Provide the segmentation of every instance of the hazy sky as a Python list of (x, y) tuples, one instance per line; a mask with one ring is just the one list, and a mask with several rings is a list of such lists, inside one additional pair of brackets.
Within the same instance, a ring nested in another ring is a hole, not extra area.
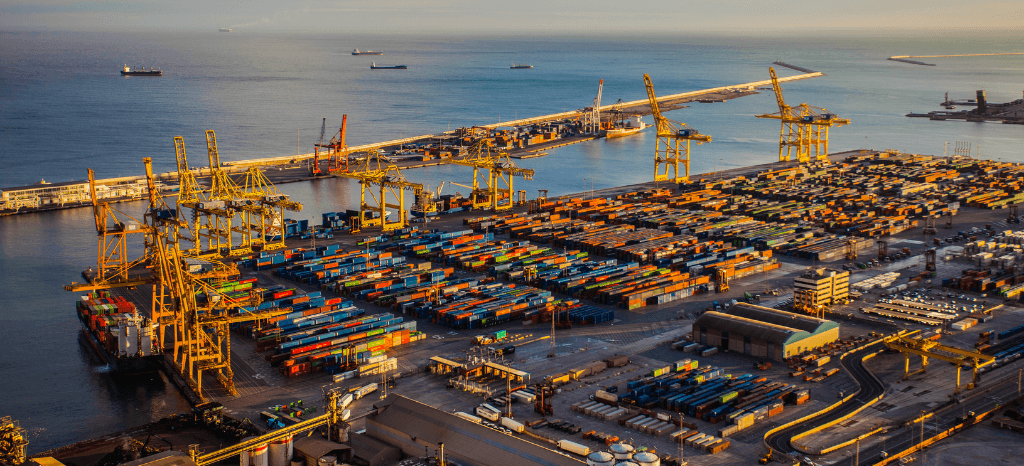
[(485, 0), (471, 1), (449, 0), (248, 0), (85, 1), (63, 0), (0, 0), (0, 30), (176, 31), (205, 31), (225, 27), (242, 30), (332, 32), (435, 33), (544, 31), (548, 32), (589, 33), (614, 32), (622, 33), (754, 30), (814, 31), (849, 28), (882, 28), (894, 33), (914, 29), (983, 28), (1020, 30), (1024, 20), (1024, 0), (860, 0), (790, 0), (783, 2), (764, 0), (724, 0), (702, 1), (680, 0)]

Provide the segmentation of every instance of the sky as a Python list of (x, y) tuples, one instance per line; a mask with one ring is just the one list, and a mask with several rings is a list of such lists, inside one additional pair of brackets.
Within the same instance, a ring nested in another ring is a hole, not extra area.
[(208, 31), (228, 27), (236, 31), (417, 34), (506, 33), (603, 33), (771, 31), (811, 32), (824, 30), (869, 29), (894, 34), (916, 30), (1020, 30), (1024, 19), (1024, 0), (982, 0), (967, 2), (960, 0), (790, 0), (783, 2), (767, 0), (640, 0), (271, 0), (142, 0), (138, 1), (0, 0), (0, 30), (53, 30), (114, 32), (161, 31), (171, 32)]

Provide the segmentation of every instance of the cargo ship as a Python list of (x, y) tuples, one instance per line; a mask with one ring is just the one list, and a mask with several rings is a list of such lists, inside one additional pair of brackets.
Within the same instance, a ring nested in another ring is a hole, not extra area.
[(371, 62), (371, 69), (407, 69), (407, 65), (398, 65), (384, 66), (386, 65), (379, 66), (374, 63), (376, 62)]
[(639, 133), (641, 131), (647, 127), (640, 115), (634, 115), (633, 117), (626, 119), (622, 122), (616, 124), (613, 128), (606, 131), (605, 138), (614, 138), (623, 137)]
[(532, 69), (534, 65), (524, 64), (518, 64), (511, 66), (510, 69)]
[(153, 69), (152, 67), (148, 70), (143, 66), (141, 70), (137, 68), (132, 68), (125, 64), (121, 72), (121, 76), (162, 76), (162, 71)]
[(151, 371), (158, 369), (161, 350), (156, 339), (159, 329), (159, 324), (139, 315), (134, 304), (121, 297), (112, 297), (108, 291), (90, 293), (77, 302), (77, 314), (84, 327), (83, 333), (85, 341), (102, 357), (112, 372), (127, 373)]
[(232, 29), (230, 28), (221, 28), (217, 30), (220, 32), (232, 32)]
[(382, 55), (385, 53), (382, 51), (362, 51), (362, 52), (355, 48), (351, 54), (354, 55)]

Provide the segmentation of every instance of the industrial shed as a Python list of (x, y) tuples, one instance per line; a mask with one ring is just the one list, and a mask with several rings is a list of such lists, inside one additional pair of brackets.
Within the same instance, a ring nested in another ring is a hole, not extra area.
[(692, 330), (693, 341), (739, 353), (780, 361), (808, 350), (818, 348), (839, 339), (839, 324), (831, 321), (744, 303), (739, 303), (722, 312), (706, 312), (694, 322)]

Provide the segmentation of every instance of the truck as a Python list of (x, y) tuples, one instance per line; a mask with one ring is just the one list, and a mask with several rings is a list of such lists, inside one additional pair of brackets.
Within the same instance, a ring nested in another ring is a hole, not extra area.
[(362, 397), (374, 392), (378, 389), (378, 383), (372, 383), (367, 385), (366, 385), (359, 388), (354, 391), (354, 395), (355, 399), (361, 399)]
[(522, 433), (525, 427), (523, 424), (516, 421), (510, 418), (506, 417), (501, 417), (501, 425), (517, 433)]
[(482, 423), (482, 418), (463, 412), (456, 412), (455, 415), (461, 418), (474, 423), (478, 424)]
[(500, 420), (500, 415), (497, 411), (493, 411), (483, 406), (477, 406), (475, 410), (476, 415), (482, 418), (490, 421), (495, 422)]

